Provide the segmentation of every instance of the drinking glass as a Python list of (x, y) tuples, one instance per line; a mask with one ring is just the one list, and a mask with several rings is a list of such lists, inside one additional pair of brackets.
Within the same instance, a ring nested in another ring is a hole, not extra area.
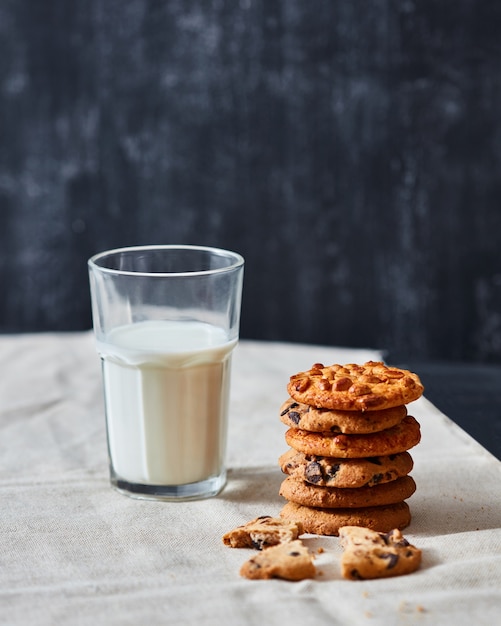
[(182, 245), (128, 247), (102, 252), (88, 260), (93, 322), (97, 351), (101, 359), (111, 484), (119, 491), (134, 497), (165, 500), (196, 499), (217, 495), (226, 483), (225, 457), (232, 353), (238, 342), (244, 260), (238, 253), (216, 248)]

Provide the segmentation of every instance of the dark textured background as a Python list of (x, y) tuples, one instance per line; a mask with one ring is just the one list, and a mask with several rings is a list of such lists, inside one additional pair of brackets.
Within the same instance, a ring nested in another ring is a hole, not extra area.
[(0, 0), (0, 332), (85, 329), (91, 327), (86, 260), (92, 253), (114, 246), (147, 243), (194, 243), (228, 247), (242, 253), (247, 261), (241, 335), (250, 338), (386, 348), (394, 359), (436, 359), (501, 362), (501, 4), (497, 1), (327, 0), (196, 0)]

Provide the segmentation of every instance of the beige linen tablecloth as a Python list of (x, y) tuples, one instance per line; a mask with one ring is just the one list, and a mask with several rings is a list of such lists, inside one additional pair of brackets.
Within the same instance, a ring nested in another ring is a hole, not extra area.
[(287, 449), (284, 439), (285, 426), (278, 420), (278, 409), (287, 396), (285, 388), (290, 374), (310, 367), (313, 362), (362, 361), (380, 356), (376, 352), (241, 341), (234, 358), (228, 456), (229, 484), (219, 497), (204, 501), (175, 503), (137, 501), (117, 493), (109, 487), (100, 369), (91, 333), (0, 336), (0, 623), (12, 625), (113, 624), (315, 625), (392, 624), (482, 624), (494, 626), (501, 618), (501, 464), (424, 398), (410, 405), (410, 411), (422, 424), (422, 442), (412, 451), (417, 492), (409, 501), (414, 518), (405, 535), (424, 551), (422, 568), (413, 575), (383, 580), (355, 582), (342, 580), (339, 571), (340, 550), (337, 538), (306, 536), (305, 541), (312, 549), (323, 548), (316, 561), (321, 574), (317, 579), (293, 583), (279, 580), (249, 581), (239, 577), (239, 568), (252, 551), (227, 549), (221, 542), (222, 533), (263, 513), (277, 515), (285, 501), (277, 494), (282, 477), (276, 458)]

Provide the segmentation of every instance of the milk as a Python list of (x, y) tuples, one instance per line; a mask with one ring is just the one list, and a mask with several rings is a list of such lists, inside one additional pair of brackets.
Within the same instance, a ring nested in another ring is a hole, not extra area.
[(147, 321), (117, 328), (110, 333), (104, 342), (98, 342), (98, 350), (102, 359), (109, 450), (112, 467), (117, 478), (131, 483), (150, 485), (181, 485), (201, 481), (221, 473), (224, 466), (231, 354), (237, 340), (229, 341), (223, 329), (199, 322)]

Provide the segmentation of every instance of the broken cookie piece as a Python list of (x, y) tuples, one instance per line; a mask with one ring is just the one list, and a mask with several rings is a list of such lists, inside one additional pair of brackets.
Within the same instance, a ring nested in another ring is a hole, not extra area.
[(313, 562), (313, 556), (300, 539), (279, 544), (265, 549), (243, 564), (240, 570), (240, 575), (249, 579), (267, 579), (278, 578), (295, 581), (314, 577), (316, 572), (315, 566)]
[(381, 533), (366, 528), (354, 526), (344, 526), (339, 529), (340, 544), (344, 549), (341, 559), (341, 573), (344, 578), (354, 580), (361, 580), (404, 575), (413, 572), (419, 568), (421, 561), (421, 551), (406, 540), (397, 528), (387, 533)]
[(301, 523), (267, 516), (261, 516), (253, 520), (226, 533), (223, 537), (224, 544), (233, 548), (253, 548), (259, 550), (282, 543), (295, 540), (304, 532)]

